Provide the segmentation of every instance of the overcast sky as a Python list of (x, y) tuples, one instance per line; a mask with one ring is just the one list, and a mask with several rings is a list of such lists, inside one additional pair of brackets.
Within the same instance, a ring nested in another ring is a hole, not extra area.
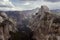
[(60, 0), (0, 0), (0, 7), (4, 7), (2, 8), (0, 8), (1, 9), (7, 8), (7, 9), (20, 10), (27, 10), (34, 9), (38, 7), (41, 7), (41, 5), (46, 5), (50, 8), (48, 9), (60, 9)]

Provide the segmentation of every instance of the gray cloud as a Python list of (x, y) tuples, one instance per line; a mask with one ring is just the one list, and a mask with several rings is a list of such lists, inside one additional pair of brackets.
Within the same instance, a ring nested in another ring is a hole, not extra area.
[(60, 2), (60, 0), (45, 0), (43, 1), (54, 2)]
[[(56, 2), (59, 2), (60, 0), (43, 0), (44, 1)], [(42, 1), (42, 0), (16, 0), (18, 1)], [(13, 0), (15, 1), (17, 1), (15, 0)]]
[[(40, 0), (17, 0), (18, 1), (42, 1)], [(12, 1), (16, 1), (16, 0), (12, 0)]]
[[(27, 10), (34, 9), (38, 7), (41, 7), (41, 5), (46, 5), (50, 8), (48, 9), (60, 9), (60, 0), (10, 0), (7, 2), (8, 1), (4, 2), (1, 0), (0, 3), (0, 7), (5, 7), (5, 8), (8, 7), (7, 9), (11, 9), (12, 8), (10, 7), (14, 7), (12, 9), (14, 10)], [(59, 1), (59, 2), (58, 3), (58, 1)], [(1, 8), (1, 9), (2, 9), (3, 8)]]
[[(41, 6), (42, 5), (46, 5), (51, 9), (60, 9), (60, 0), (11, 0), (12, 3), (17, 7), (21, 8), (21, 10), (33, 9)], [(58, 3), (58, 1), (59, 1), (59, 2)]]

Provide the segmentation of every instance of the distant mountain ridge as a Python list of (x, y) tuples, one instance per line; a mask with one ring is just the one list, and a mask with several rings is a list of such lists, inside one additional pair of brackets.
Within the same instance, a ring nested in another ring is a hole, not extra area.
[(50, 10), (53, 12), (60, 12), (60, 9), (56, 9), (54, 10)]
[[(30, 17), (36, 13), (38, 12), (39, 8), (35, 8), (37, 9), (30, 10), (18, 11), (5, 11), (8, 15), (9, 16), (13, 17), (13, 18), (17, 19), (18, 24), (20, 24), (21, 21), (25, 18)], [(55, 9), (57, 10), (50, 10), (55, 13), (60, 12), (60, 9)]]
[(15, 20), (16, 18), (19, 25), (21, 21), (29, 17), (31, 17), (31, 15), (35, 14), (38, 10), (38, 8), (31, 10), (19, 11), (5, 11), (8, 15), (9, 16), (14, 18)]

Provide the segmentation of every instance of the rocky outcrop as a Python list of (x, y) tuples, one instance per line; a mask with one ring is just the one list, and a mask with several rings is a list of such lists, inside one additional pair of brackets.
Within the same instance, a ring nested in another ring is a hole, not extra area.
[(36, 12), (36, 14), (30, 21), (29, 26), (34, 33), (33, 39), (34, 38), (37, 40), (58, 40), (57, 36), (59, 36), (60, 34), (60, 30), (59, 32), (60, 28), (60, 24), (59, 26), (60, 22), (59, 19), (60, 21), (60, 16), (55, 14), (51, 12), (47, 6), (41, 6), (41, 8), (37, 14)]
[(5, 12), (0, 12), (0, 40), (7, 40), (11, 37), (10, 36), (9, 32), (11, 31), (14, 32), (15, 28), (16, 23), (15, 25), (15, 23), (11, 21), (12, 19), (10, 21), (10, 17), (9, 19), (7, 15)]

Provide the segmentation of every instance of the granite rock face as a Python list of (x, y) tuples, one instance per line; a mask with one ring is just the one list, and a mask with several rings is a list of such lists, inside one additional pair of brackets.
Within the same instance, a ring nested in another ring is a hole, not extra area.
[(57, 15), (51, 12), (47, 6), (41, 6), (41, 7), (38, 13), (36, 13), (36, 14), (30, 21), (29, 26), (33, 32), (34, 32), (33, 37), (34, 38), (37, 40), (58, 40), (59, 39), (58, 36), (60, 36), (60, 24), (59, 26), (60, 22), (59, 19), (60, 21), (60, 16)]
[[(10, 37), (9, 31), (12, 31), (13, 33), (13, 28), (15, 31), (15, 27), (12, 21), (9, 20), (10, 18), (8, 18), (7, 14), (4, 12), (0, 12), (0, 40), (8, 40)], [(13, 19), (11, 19), (11, 20), (12, 20)]]

